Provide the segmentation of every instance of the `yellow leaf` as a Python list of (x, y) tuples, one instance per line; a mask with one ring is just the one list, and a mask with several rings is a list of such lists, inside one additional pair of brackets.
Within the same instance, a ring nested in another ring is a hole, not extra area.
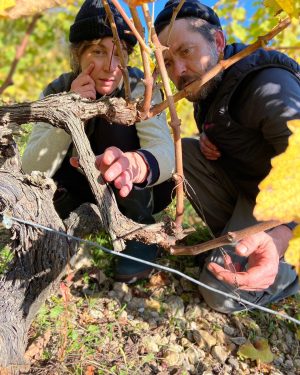
[(159, 301), (151, 299), (149, 299), (145, 301), (145, 304), (148, 309), (159, 312), (161, 309), (161, 305)]
[(5, 12), (7, 9), (12, 7), (16, 5), (16, 1), (14, 0), (0, 0), (0, 16), (6, 16), (6, 12)]
[(271, 8), (271, 9), (274, 14), (279, 14), (277, 13), (281, 12), (282, 8), (280, 7), (276, 1), (277, 0), (264, 0), (264, 5), (267, 7)]
[(297, 11), (297, 2), (299, 6), (299, 1), (287, 0), (276, 0), (276, 1), (281, 8), (291, 17), (299, 17), (299, 11)]
[(293, 120), (288, 123), (288, 126), (291, 130), (293, 134), (289, 137), (289, 145), (284, 153), (272, 159), (272, 168), (268, 176), (260, 183), (259, 187), (260, 191), (257, 197), (254, 213), (255, 217), (259, 220), (278, 220), (284, 222), (288, 222), (293, 221), (300, 222), (300, 140), (300, 120)]
[(285, 260), (290, 264), (294, 266), (296, 271), (299, 276), (300, 274), (300, 225), (299, 225), (294, 229), (293, 234), (293, 238), (290, 240), (288, 249), (285, 253)]

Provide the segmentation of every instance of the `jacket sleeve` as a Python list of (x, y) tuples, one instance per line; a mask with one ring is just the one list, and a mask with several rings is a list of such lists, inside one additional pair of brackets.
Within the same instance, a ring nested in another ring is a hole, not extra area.
[[(71, 136), (62, 129), (56, 128), (47, 123), (40, 122), (33, 125), (32, 131), (22, 158), (22, 166), (25, 173), (30, 173), (35, 170), (46, 173), (47, 176), (52, 177), (61, 165), (71, 143)], [(73, 78), (72, 73), (65, 73), (49, 84), (41, 95), (40, 99), (50, 94), (54, 94), (69, 90)]]
[(277, 154), (282, 153), (286, 148), (288, 144), (288, 138), (291, 133), (287, 126), (287, 122), (294, 119), (300, 119), (300, 80), (293, 74), (286, 69), (274, 67), (262, 70), (253, 74), (246, 85), (242, 85), (244, 91), (238, 90), (237, 96), (240, 98), (236, 102), (235, 109), (237, 112), (238, 120), (245, 124), (247, 127), (260, 130), (264, 139), (272, 146)]
[[(150, 168), (150, 179), (148, 178), (147, 185), (149, 186), (156, 185), (171, 178), (173, 171), (174, 173), (175, 166), (174, 145), (171, 137), (170, 130), (167, 124), (165, 111), (160, 114), (147, 120), (136, 123), (137, 132), (140, 142), (140, 150), (137, 151), (144, 157)], [(132, 93), (132, 97), (137, 97), (142, 96), (144, 89), (144, 85), (140, 82)], [(152, 105), (162, 102), (161, 92), (155, 89), (152, 100)]]
[(22, 158), (22, 165), (24, 173), (30, 173), (35, 170), (45, 172), (48, 177), (52, 177), (61, 165), (71, 143), (71, 138), (64, 130), (56, 128), (46, 123), (37, 123), (33, 125), (33, 129)]

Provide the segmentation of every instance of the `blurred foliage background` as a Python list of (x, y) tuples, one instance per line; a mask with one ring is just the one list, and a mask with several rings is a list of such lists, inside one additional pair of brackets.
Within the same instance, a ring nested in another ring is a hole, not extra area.
[[(19, 102), (36, 100), (45, 86), (62, 73), (69, 70), (68, 35), (70, 26), (83, 1), (65, 1), (63, 6), (54, 8), (44, 11), (36, 23), (28, 43), (25, 54), (20, 59), (13, 77), (13, 84), (6, 89), (1, 96), (3, 101)], [(277, 23), (277, 18), (272, 14), (272, 10), (263, 6), (261, 1), (247, 1), (247, 7), (245, 1), (231, 0), (221, 0), (216, 2), (215, 9), (221, 18), (228, 42), (239, 41), (245, 43), (250, 43), (255, 41), (257, 37), (266, 33)], [(17, 49), (21, 42), (31, 21), (32, 17), (23, 17), (15, 20), (0, 18), (0, 46), (1, 50), (0, 65), (0, 88), (5, 80), (9, 71)], [(300, 62), (300, 28), (298, 20), (294, 20), (292, 25), (270, 42), (269, 48), (278, 48), (283, 52), (296, 59)], [(197, 132), (193, 117), (193, 110), (192, 105), (183, 99), (177, 106), (182, 122), (182, 136), (195, 135)], [(141, 60), (138, 47), (131, 59), (130, 65), (141, 67)]]

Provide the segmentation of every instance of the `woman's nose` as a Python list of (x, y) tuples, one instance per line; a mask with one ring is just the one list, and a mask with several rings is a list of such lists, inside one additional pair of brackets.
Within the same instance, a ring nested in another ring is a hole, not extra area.
[(116, 70), (119, 64), (119, 60), (117, 56), (113, 55), (111, 55), (106, 59), (105, 66), (105, 70), (109, 72), (112, 72)]

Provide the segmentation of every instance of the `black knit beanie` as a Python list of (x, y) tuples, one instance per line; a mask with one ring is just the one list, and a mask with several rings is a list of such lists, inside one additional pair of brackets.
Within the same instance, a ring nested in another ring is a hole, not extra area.
[[(74, 23), (70, 28), (69, 40), (71, 43), (75, 43), (87, 40), (99, 39), (108, 36), (113, 36), (109, 21), (101, 0), (86, 0), (83, 4), (76, 17)], [(119, 12), (111, 2), (107, 0), (114, 17), (120, 39), (121, 39), (127, 42), (132, 46), (136, 45), (137, 39), (132, 35), (131, 31), (123, 18)]]
[[(205, 20), (209, 23), (221, 29), (220, 21), (217, 15), (213, 10), (213, 9), (203, 4), (196, 0), (186, 0), (180, 10), (175, 19), (194, 17), (192, 18), (199, 18)], [(165, 5), (162, 11), (157, 16), (154, 24), (157, 35), (163, 30), (165, 26), (169, 25), (174, 11), (180, 2), (180, 0), (169, 0)]]

